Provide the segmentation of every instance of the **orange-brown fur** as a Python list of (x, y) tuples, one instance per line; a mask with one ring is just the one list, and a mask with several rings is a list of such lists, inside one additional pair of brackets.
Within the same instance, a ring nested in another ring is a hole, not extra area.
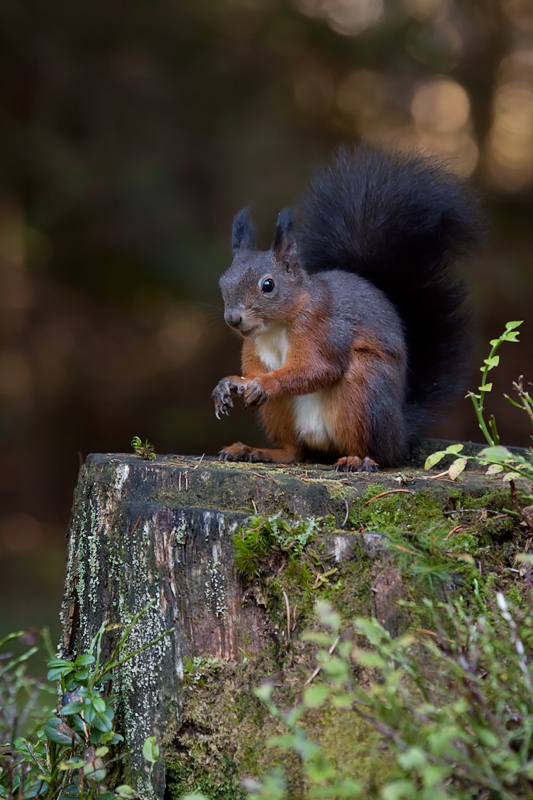
[(255, 461), (288, 462), (300, 460), (304, 449), (295, 432), (292, 399), (295, 395), (308, 394), (325, 387), (324, 415), (333, 434), (333, 441), (327, 451), (335, 453), (343, 452), (350, 455), (339, 458), (336, 465), (342, 469), (359, 469), (366, 459), (365, 469), (371, 469), (377, 466), (376, 462), (368, 457), (370, 450), (368, 419), (369, 396), (367, 392), (368, 380), (377, 364), (389, 364), (394, 378), (396, 366), (393, 359), (385, 353), (371, 337), (362, 335), (354, 340), (348, 367), (343, 371), (342, 365), (325, 360), (320, 351), (324, 336), (323, 328), (326, 320), (320, 318), (320, 313), (302, 314), (302, 303), (298, 301), (297, 308), (300, 313), (288, 330), (289, 347), (288, 358), (283, 366), (270, 372), (263, 366), (252, 340), (245, 338), (242, 348), (242, 372), (247, 384), (258, 377), (268, 397), (259, 410), (267, 434), (278, 447), (274, 448), (255, 448), (239, 443), (224, 448), (222, 454), (227, 457)]

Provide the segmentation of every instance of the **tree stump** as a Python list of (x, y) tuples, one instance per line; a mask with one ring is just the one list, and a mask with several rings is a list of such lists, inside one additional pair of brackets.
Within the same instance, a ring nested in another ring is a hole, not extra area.
[[(272, 621), (257, 596), (244, 596), (243, 585), (235, 565), (233, 535), (251, 514), (326, 517), (333, 532), (324, 534), (322, 548), (333, 568), (365, 558), (379, 558), (384, 544), (378, 533), (345, 532), (352, 504), (376, 483), (384, 493), (402, 489), (412, 493), (430, 489), (445, 501), (455, 485), (445, 481), (428, 480), (427, 474), (413, 468), (371, 475), (339, 474), (324, 466), (281, 466), (220, 463), (216, 460), (167, 456), (148, 462), (132, 455), (90, 455), (80, 472), (69, 529), (68, 562), (62, 616), (62, 647), (65, 658), (85, 651), (104, 620), (126, 624), (147, 604), (153, 603), (131, 633), (127, 643), (130, 652), (154, 640), (170, 629), (174, 631), (124, 665), (119, 671), (113, 690), (120, 696), (119, 729), (131, 754), (125, 758), (121, 779), (133, 785), (141, 798), (164, 798), (166, 777), (164, 760), (159, 761), (150, 780), (142, 752), (144, 738), (154, 735), (162, 742), (170, 731), (179, 730), (185, 660), (207, 655), (232, 664), (261, 651), (272, 640)], [(397, 626), (397, 609), (389, 607), (401, 593), (400, 576), (389, 569), (366, 593), (374, 614), (387, 625), (388, 615)], [(484, 476), (472, 474), (466, 477), (469, 492), (479, 494), (487, 486)], [(428, 445), (429, 452), (443, 446), (440, 442)]]

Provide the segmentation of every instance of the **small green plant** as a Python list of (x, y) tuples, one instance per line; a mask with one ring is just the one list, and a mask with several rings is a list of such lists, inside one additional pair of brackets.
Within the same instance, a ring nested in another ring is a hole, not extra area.
[(211, 675), (216, 673), (220, 667), (220, 659), (214, 656), (196, 656), (194, 657), (184, 656), (184, 685), (192, 687), (195, 687), (205, 682), (207, 676)]
[(259, 573), (262, 560), (268, 554), (274, 551), (285, 555), (289, 558), (296, 558), (302, 554), (305, 548), (313, 539), (318, 531), (321, 518), (313, 518), (293, 520), (282, 519), (281, 512), (273, 516), (267, 518), (260, 516), (253, 516), (247, 522), (246, 526), (242, 526), (233, 538), (237, 568), (245, 577), (256, 577)]
[[(518, 328), (523, 321), (514, 321), (506, 324), (505, 330), (499, 338), (491, 340), (491, 350), (481, 369), (482, 379), (477, 393), (469, 391), (468, 395), (472, 400), (479, 426), (489, 446), (480, 451), (477, 455), (467, 456), (463, 454), (464, 444), (455, 444), (448, 446), (446, 450), (435, 452), (427, 458), (424, 468), (428, 469), (437, 464), (447, 456), (457, 456), (447, 470), (450, 478), (454, 481), (463, 472), (469, 460), (487, 467), (487, 474), (492, 475), (503, 473), (503, 480), (513, 481), (517, 478), (533, 479), (533, 457), (514, 454), (501, 445), (495, 418), (491, 415), (487, 423), (484, 416), (485, 395), (492, 390), (493, 384), (488, 380), (490, 371), (499, 366), (499, 357), (496, 353), (503, 342), (518, 342)], [(520, 403), (505, 395), (511, 404), (525, 412), (533, 423), (533, 401), (528, 392), (524, 390), (523, 375), (513, 385), (519, 397)]]
[(131, 442), (135, 455), (145, 460), (155, 460), (156, 454), (154, 447), (148, 440), (142, 441), (140, 437), (134, 436)]
[[(124, 626), (104, 622), (93, 639), (88, 651), (72, 660), (54, 658), (48, 661), (47, 681), (56, 682), (61, 698), (56, 715), (50, 716), (31, 738), (19, 735), (8, 741), (0, 751), (0, 798), (41, 798), (45, 800), (78, 798), (82, 800), (122, 798), (135, 798), (135, 791), (129, 786), (123, 784), (112, 791), (106, 786), (109, 767), (118, 757), (110, 757), (110, 748), (124, 740), (114, 728), (116, 698), (110, 692), (115, 670), (167, 635), (169, 631), (148, 644), (126, 655), (122, 655), (125, 641), (140, 618), (152, 606), (151, 602), (125, 627), (109, 658), (102, 664), (102, 644), (105, 633)], [(159, 749), (154, 737), (148, 737), (143, 748), (144, 755), (151, 765), (151, 771), (159, 755)], [(11, 690), (5, 668), (0, 674), (0, 696), (10, 691), (11, 706), (15, 713), (19, 703)], [(19, 668), (35, 652), (33, 648), (22, 656), (8, 661), (9, 672)], [(14, 634), (2, 641), (1, 646), (19, 635)], [(18, 731), (13, 726), (11, 736)]]
[(486, 393), (491, 392), (493, 384), (488, 381), (488, 373), (499, 365), (499, 355), (496, 354), (502, 343), (507, 342), (518, 342), (518, 333), (517, 328), (521, 325), (523, 321), (513, 321), (507, 323), (504, 332), (496, 339), (490, 340), (491, 350), (483, 365), (480, 369), (482, 373), (481, 385), (478, 390), (478, 393), (473, 392), (469, 392), (467, 396), (471, 397), (474, 407), (479, 426), (483, 433), (487, 442), (491, 447), (500, 443), (495, 420), (493, 416), (490, 417), (487, 425), (484, 416), (484, 402)]

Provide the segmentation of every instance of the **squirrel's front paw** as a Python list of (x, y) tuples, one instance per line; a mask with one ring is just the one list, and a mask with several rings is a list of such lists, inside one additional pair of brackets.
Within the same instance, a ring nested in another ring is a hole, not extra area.
[(249, 382), (244, 390), (243, 395), (244, 404), (247, 406), (253, 406), (257, 407), (263, 404), (267, 399), (267, 395), (261, 383), (260, 378), (256, 378)]
[(232, 377), (228, 377), (219, 381), (212, 393), (212, 397), (215, 405), (215, 412), (217, 419), (220, 419), (220, 415), (224, 414), (228, 415), (229, 408), (233, 407), (232, 394), (241, 395), (243, 392), (246, 384), (243, 379), (236, 379)]

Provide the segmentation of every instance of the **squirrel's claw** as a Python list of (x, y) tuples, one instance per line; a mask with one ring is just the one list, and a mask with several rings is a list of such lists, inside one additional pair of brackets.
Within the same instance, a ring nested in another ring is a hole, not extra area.
[(340, 457), (334, 465), (335, 472), (374, 472), (378, 470), (378, 465), (374, 460), (369, 457), (360, 458), (357, 455)]
[(225, 378), (220, 381), (212, 392), (212, 396), (215, 406), (215, 414), (218, 420), (223, 415), (229, 415), (229, 409), (233, 407), (233, 403), (232, 394), (238, 394), (240, 393), (238, 385), (230, 378)]
[(263, 404), (267, 400), (267, 395), (261, 383), (259, 378), (254, 378), (244, 390), (243, 399), (246, 406), (253, 406), (257, 407)]

